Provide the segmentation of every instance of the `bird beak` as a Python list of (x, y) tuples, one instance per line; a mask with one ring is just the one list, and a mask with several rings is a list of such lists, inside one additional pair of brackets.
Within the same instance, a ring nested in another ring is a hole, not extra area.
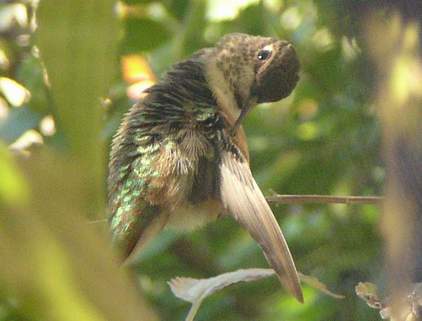
[(241, 124), (243, 120), (250, 110), (256, 103), (256, 99), (249, 99), (249, 101), (243, 106), (242, 107), (240, 114), (232, 128), (230, 133), (232, 137), (236, 135), (237, 130)]

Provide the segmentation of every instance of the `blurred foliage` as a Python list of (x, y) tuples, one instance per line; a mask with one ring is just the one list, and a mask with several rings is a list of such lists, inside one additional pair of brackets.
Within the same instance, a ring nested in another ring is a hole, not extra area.
[(420, 30), (421, 26), (411, 20), (397, 14), (392, 16), (389, 23), (373, 21), (368, 36), (371, 44), (370, 51), (372, 56), (376, 57), (377, 71), (381, 76), (379, 93), (377, 98), (380, 118), (383, 126), (385, 156), (387, 172), (386, 197), (382, 222), (382, 230), (385, 240), (385, 246), (387, 255), (386, 264), (388, 273), (391, 311), (391, 320), (421, 320), (420, 298), (421, 294), (419, 283), (422, 279), (422, 259), (420, 255), (422, 248), (422, 237), (420, 232), (422, 228), (422, 91), (422, 59)]
[[(230, 32), (244, 32), (290, 39), (296, 47), (302, 64), (301, 81), (292, 96), (280, 102), (258, 106), (244, 122), (250, 147), (252, 168), (260, 186), (268, 193), (299, 194), (382, 195), (384, 171), (380, 156), (380, 131), (373, 105), (376, 86), (373, 69), (357, 23), (344, 7), (332, 1), (252, 0), (185, 0), (65, 1), (59, 5), (51, 0), (43, 0), (40, 5), (35, 22), (36, 1), (8, 1), (0, 3), (0, 79), (8, 79), (0, 83), (0, 200), (1, 204), (0, 229), (0, 320), (136, 320), (153, 320), (144, 304), (137, 305), (133, 291), (118, 272), (107, 244), (106, 223), (88, 224), (88, 220), (104, 217), (105, 171), (110, 140), (123, 114), (140, 95), (140, 89), (154, 77), (149, 69), (159, 76), (173, 63), (188, 56), (197, 49), (212, 45), (223, 35)], [(354, 285), (361, 281), (382, 282), (382, 255), (377, 227), (380, 210), (374, 206), (318, 205), (275, 207), (276, 214), (288, 240), (299, 270), (316, 277), (336, 292), (347, 295), (344, 300), (337, 301), (305, 286), (305, 305), (300, 305), (282, 289), (275, 278), (233, 286), (206, 300), (196, 320), (375, 320), (378, 316), (354, 295)], [(161, 320), (183, 320), (190, 306), (172, 296), (166, 281), (176, 276), (208, 277), (239, 268), (267, 266), (259, 247), (230, 219), (223, 218), (187, 236), (166, 229), (141, 255), (138, 271), (140, 288)], [(113, 12), (121, 24), (112, 17)]]

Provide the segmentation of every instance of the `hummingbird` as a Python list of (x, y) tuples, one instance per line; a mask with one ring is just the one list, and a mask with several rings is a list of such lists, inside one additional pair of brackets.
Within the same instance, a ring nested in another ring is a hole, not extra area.
[(303, 302), (303, 296), (296, 268), (285, 239), (270, 207), (252, 175), (249, 164), (249, 153), (245, 133), (240, 122), (256, 104), (280, 101), (292, 92), (298, 81), (299, 61), (293, 45), (286, 40), (235, 33), (223, 36), (214, 47), (201, 49), (187, 59), (175, 64), (158, 83), (147, 89), (144, 98), (133, 105), (125, 115), (113, 139), (110, 155), (108, 183), (108, 204), (110, 225), (113, 241), (121, 251), (125, 262), (132, 262), (140, 250), (166, 225), (187, 230), (199, 227), (222, 215), (231, 215), (251, 236), (261, 247), (268, 262), (276, 272), (280, 281), (298, 301)]

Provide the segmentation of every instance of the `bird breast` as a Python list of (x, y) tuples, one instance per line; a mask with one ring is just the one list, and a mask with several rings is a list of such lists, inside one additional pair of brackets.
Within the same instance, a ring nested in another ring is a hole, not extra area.
[(191, 204), (187, 203), (171, 212), (168, 216), (168, 221), (167, 226), (178, 230), (186, 231), (190, 231), (199, 228), (216, 219), (222, 211), (222, 206), (220, 202), (216, 200), (209, 200), (196, 204)]

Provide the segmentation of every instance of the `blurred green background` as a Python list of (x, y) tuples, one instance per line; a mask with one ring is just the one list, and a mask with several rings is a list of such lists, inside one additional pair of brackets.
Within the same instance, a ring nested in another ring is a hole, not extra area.
[[(0, 320), (154, 320), (183, 320), (190, 306), (173, 296), (166, 282), (174, 276), (208, 277), (240, 268), (267, 266), (260, 249), (233, 220), (225, 217), (188, 236), (165, 230), (141, 256), (137, 275), (144, 298), (140, 302), (131, 283), (119, 272), (110, 249), (104, 216), (106, 166), (110, 141), (123, 115), (140, 95), (140, 90), (152, 82), (175, 62), (188, 56), (199, 48), (211, 46), (225, 33), (238, 32), (278, 37), (294, 43), (301, 61), (301, 80), (292, 95), (284, 101), (258, 106), (243, 123), (249, 140), (253, 174), (266, 194), (382, 195), (385, 171), (380, 156), (380, 131), (373, 105), (376, 83), (358, 21), (347, 12), (341, 1), (239, 0), (190, 0), (62, 1), (43, 0), (37, 9), (37, 1), (0, 1)], [(374, 320), (379, 317), (355, 296), (353, 287), (360, 281), (382, 282), (382, 250), (378, 231), (379, 209), (372, 205), (280, 205), (273, 208), (287, 239), (299, 270), (324, 282), (330, 289), (347, 297), (338, 301), (304, 285), (305, 304), (300, 305), (282, 289), (276, 278), (232, 286), (206, 299), (196, 320)]]

